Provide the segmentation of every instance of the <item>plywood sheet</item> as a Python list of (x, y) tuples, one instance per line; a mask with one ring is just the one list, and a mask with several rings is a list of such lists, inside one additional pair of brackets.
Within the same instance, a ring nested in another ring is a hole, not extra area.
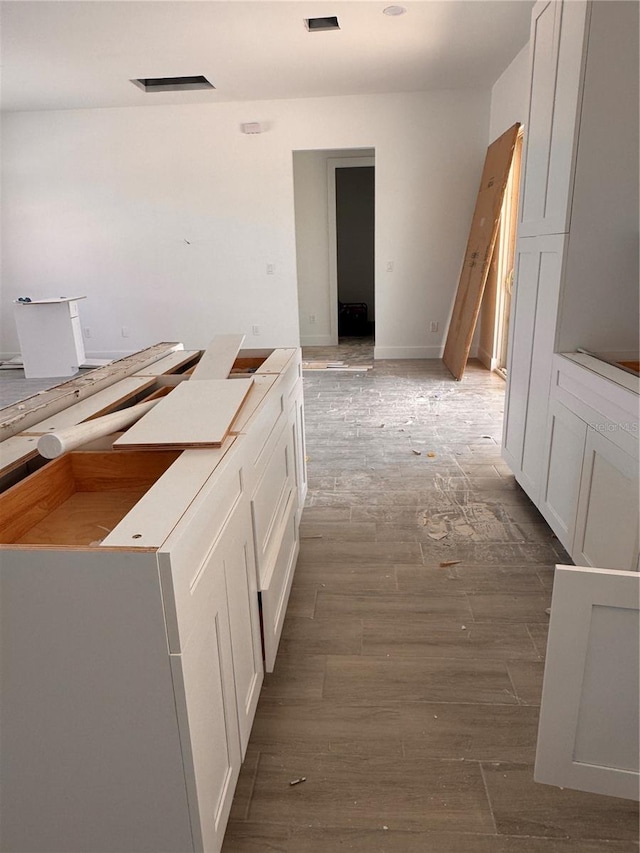
[(203, 380), (195, 382), (190, 381), (181, 383), (114, 443), (114, 448), (126, 450), (141, 449), (177, 449), (191, 447), (220, 447), (226, 437), (237, 414), (252, 386), (253, 378), (232, 380)]
[(468, 357), (491, 261), (499, 224), (501, 208), (520, 125), (516, 123), (500, 137), (489, 146), (486, 157), (466, 250), (443, 357), (443, 361), (456, 379), (462, 379)]
[(240, 334), (217, 335), (203, 354), (191, 375), (191, 380), (220, 380), (227, 379), (242, 344), (245, 336)]

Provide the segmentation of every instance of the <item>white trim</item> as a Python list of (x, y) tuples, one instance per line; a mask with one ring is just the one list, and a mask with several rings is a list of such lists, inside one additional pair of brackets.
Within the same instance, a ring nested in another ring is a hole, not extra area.
[(493, 371), (498, 367), (498, 359), (492, 356), (487, 350), (482, 347), (479, 347), (476, 356), (481, 362), (488, 370)]
[[(117, 360), (134, 354), (140, 350), (129, 350), (117, 351), (113, 350), (105, 351), (99, 351), (85, 352), (85, 360), (87, 361), (108, 359), (109, 360)], [(20, 352), (15, 351), (11, 352), (0, 352), (0, 362), (9, 361), (14, 358), (20, 358), (21, 356)]]
[(328, 158), (327, 163), (328, 212), (329, 275), (330, 329), (330, 345), (338, 345), (338, 292), (337, 269), (337, 254), (335, 172), (337, 168), (364, 167), (375, 167), (375, 157), (345, 157), (341, 158)]
[(395, 346), (397, 347), (374, 347), (374, 359), (441, 359), (444, 351), (444, 345), (438, 346), (408, 347)]

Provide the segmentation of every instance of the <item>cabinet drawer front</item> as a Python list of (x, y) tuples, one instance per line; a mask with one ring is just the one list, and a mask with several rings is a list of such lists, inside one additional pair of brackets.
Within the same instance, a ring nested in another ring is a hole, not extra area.
[(242, 469), (237, 467), (237, 457), (232, 453), (232, 460), (209, 479), (182, 519), (177, 532), (171, 535), (163, 545), (158, 555), (163, 596), (164, 601), (170, 652), (178, 653), (185, 643), (192, 629), (197, 616), (198, 587), (205, 579), (209, 556), (230, 523), (244, 492)]
[(273, 672), (277, 650), (282, 630), (299, 547), (297, 524), (297, 504), (296, 493), (292, 491), (279, 534), (280, 547), (267, 583), (261, 588), (261, 609), (266, 672)]
[(261, 472), (251, 499), (252, 517), (257, 561), (261, 580), (264, 578), (278, 546), (277, 538), (279, 527), (291, 493), (294, 489), (294, 468), (293, 433), (286, 424), (280, 433), (274, 447)]

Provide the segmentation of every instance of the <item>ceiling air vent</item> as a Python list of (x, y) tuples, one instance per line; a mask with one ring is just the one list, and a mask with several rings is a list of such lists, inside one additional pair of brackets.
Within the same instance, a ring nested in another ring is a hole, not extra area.
[(145, 92), (165, 92), (188, 91), (210, 89), (216, 88), (202, 75), (196, 76), (171, 77), (159, 78), (143, 78), (135, 79), (131, 81)]
[(331, 16), (327, 17), (321, 17), (305, 19), (306, 28), (310, 31), (319, 31), (336, 30), (340, 29), (337, 17), (335, 16)]

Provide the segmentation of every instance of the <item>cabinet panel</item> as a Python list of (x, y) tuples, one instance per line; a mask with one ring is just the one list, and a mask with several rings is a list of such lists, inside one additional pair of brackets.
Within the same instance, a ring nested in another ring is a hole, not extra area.
[(586, 565), (626, 570), (636, 570), (638, 565), (638, 460), (622, 450), (594, 429), (588, 429), (587, 434), (579, 500), (574, 551), (572, 555), (575, 560)]
[(281, 543), (279, 551), (268, 577), (261, 585), (262, 621), (266, 672), (273, 672), (277, 650), (282, 630), (297, 557), (299, 550), (297, 506), (297, 497), (295, 491), (291, 494), (278, 538)]
[(216, 557), (224, 567), (226, 585), (233, 660), (235, 691), (242, 756), (245, 754), (263, 680), (263, 667), (258, 598), (257, 579), (249, 509), (244, 501), (239, 507), (216, 553)]
[(547, 456), (547, 466), (540, 510), (568, 552), (572, 552), (584, 448), (587, 428), (585, 422), (556, 401), (551, 401), (549, 414)]
[(263, 470), (251, 499), (251, 506), (256, 552), (256, 559), (261, 580), (263, 582), (269, 571), (280, 543), (279, 536), (279, 529), (290, 495), (294, 488), (294, 470), (293, 435), (285, 425)]
[(508, 381), (504, 431), (503, 454), (520, 483), (534, 503), (538, 504), (544, 464), (544, 448), (557, 308), (566, 238), (561, 234), (519, 240), (516, 263), (515, 297), (512, 301), (511, 327), (512, 331), (508, 369)]
[(640, 578), (639, 573), (564, 566), (557, 566), (555, 576), (534, 776), (537, 782), (637, 800), (639, 796), (639, 718), (638, 713), (640, 626), (639, 610)]
[(565, 233), (569, 228), (571, 202), (584, 61), (586, 27), (588, 6), (583, 0), (573, 0), (569, 3), (539, 2), (533, 10), (531, 33), (531, 76), (529, 114), (525, 129), (525, 144), (519, 231), (519, 236)]
[(233, 662), (224, 570), (220, 565), (210, 567), (203, 577), (199, 602), (203, 615), (198, 620), (181, 655), (171, 655), (186, 774), (188, 796), (195, 850), (211, 852), (220, 851), (241, 762), (240, 742), (235, 702)]

